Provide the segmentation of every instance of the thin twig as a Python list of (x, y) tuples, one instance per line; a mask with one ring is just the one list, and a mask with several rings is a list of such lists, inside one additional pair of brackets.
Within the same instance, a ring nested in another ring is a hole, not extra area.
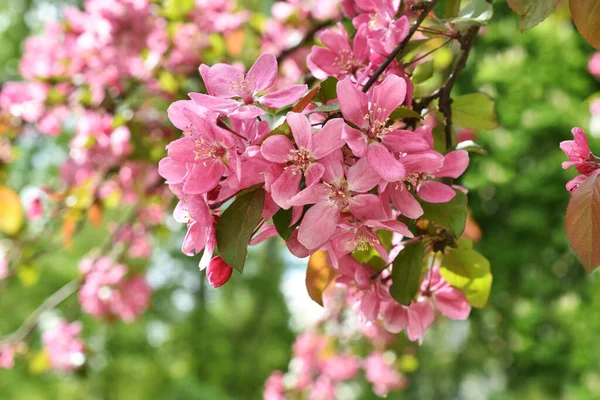
[(422, 11), (417, 20), (411, 28), (406, 38), (392, 51), (381, 65), (377, 69), (364, 86), (361, 92), (366, 93), (378, 79), (381, 74), (383, 73), (396, 57), (406, 46), (417, 30), (424, 21), (437, 2), (437, 0), (432, 0), (430, 1), (425, 1), (416, 6), (417, 9), (421, 9)]
[(10, 334), (2, 337), (0, 337), (0, 349), (4, 347), (17, 344), (21, 342), (31, 334), (33, 330), (37, 325), (42, 314), (46, 311), (53, 309), (69, 297), (78, 290), (81, 284), (81, 278), (76, 278), (65, 285), (45, 300), (25, 321), (17, 330)]
[(413, 59), (407, 63), (403, 64), (405, 68), (425, 58), (446, 45), (453, 39), (449, 38), (440, 45), (439, 46), (424, 54), (423, 55)]

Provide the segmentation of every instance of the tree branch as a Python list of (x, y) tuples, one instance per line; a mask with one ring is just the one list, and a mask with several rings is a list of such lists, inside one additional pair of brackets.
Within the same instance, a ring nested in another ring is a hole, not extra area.
[(385, 60), (377, 69), (364, 86), (361, 92), (365, 93), (372, 87), (382, 73), (383, 73), (396, 57), (406, 46), (417, 30), (424, 21), (437, 2), (437, 0), (429, 0), (421, 3), (414, 7), (416, 9), (422, 9), (421, 13), (411, 28), (406, 38), (400, 43), (397, 46), (388, 56)]
[(37, 325), (41, 316), (44, 312), (54, 308), (65, 300), (78, 290), (81, 284), (81, 278), (76, 278), (65, 285), (45, 300), (25, 321), (18, 329), (11, 334), (1, 337), (0, 338), (0, 349), (4, 347), (17, 344), (21, 342), (31, 334), (33, 330)]

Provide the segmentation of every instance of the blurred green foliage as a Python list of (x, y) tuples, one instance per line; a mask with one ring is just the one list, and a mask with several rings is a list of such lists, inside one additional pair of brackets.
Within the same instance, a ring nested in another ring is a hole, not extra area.
[[(600, 83), (589, 76), (585, 68), (592, 49), (576, 32), (564, 8), (538, 27), (521, 35), (516, 17), (503, 1), (494, 1), (495, 17), (478, 41), (467, 70), (460, 77), (457, 92), (464, 94), (481, 91), (495, 98), (500, 128), (480, 134), (478, 138), (489, 152), (489, 156), (473, 155), (470, 169), (461, 183), (470, 190), (469, 203), (484, 234), (477, 247), (491, 261), (494, 278), (491, 300), (486, 310), (474, 310), (468, 323), (445, 321), (430, 332), (418, 354), (420, 365), (406, 393), (390, 395), (389, 399), (494, 399), (600, 399), (600, 347), (595, 344), (600, 330), (600, 280), (596, 274), (586, 275), (567, 245), (562, 220), (569, 197), (563, 184), (574, 175), (559, 168), (564, 157), (557, 143), (569, 138), (572, 125), (586, 127), (589, 114), (586, 99), (600, 89)], [(0, 371), (0, 399), (161, 399), (244, 400), (261, 398), (262, 384), (272, 369), (286, 369), (293, 336), (288, 324), (289, 315), (279, 288), (284, 265), (275, 240), (252, 251), (243, 280), (239, 275), (218, 291), (208, 290), (194, 260), (181, 256), (179, 249), (183, 232), (166, 234), (155, 245), (158, 254), (150, 274), (160, 285), (153, 298), (154, 307), (139, 323), (102, 325), (79, 313), (75, 298), (61, 306), (61, 312), (70, 319), (83, 318), (92, 352), (86, 371), (67, 377), (47, 373), (31, 375), (30, 360), (20, 357), (14, 370)], [(44, 298), (77, 273), (77, 261), (88, 250), (87, 243), (97, 243), (102, 233), (87, 226), (78, 236), (73, 250), (62, 257), (46, 256), (30, 268), (39, 285), (24, 289), (25, 279), (14, 279), (0, 287), (0, 332), (12, 331)], [(45, 18), (43, 1), (5, 0), (0, 5), (0, 82), (16, 78), (21, 42)], [(268, 11), (270, 2), (247, 0), (253, 8)], [(32, 345), (40, 342), (34, 334)]]

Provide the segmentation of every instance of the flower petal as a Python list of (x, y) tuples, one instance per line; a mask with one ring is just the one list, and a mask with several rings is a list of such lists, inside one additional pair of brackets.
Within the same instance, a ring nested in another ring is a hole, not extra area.
[(190, 93), (189, 95), (193, 102), (198, 105), (223, 114), (228, 114), (232, 112), (240, 106), (239, 102), (235, 100), (216, 97), (203, 94), (199, 93)]
[(323, 184), (316, 183), (299, 192), (290, 200), (290, 204), (294, 206), (303, 206), (309, 204), (314, 204), (326, 201), (328, 197), (327, 196), (327, 186)]
[(299, 148), (309, 149), (312, 148), (312, 128), (309, 121), (305, 115), (299, 113), (289, 112), (286, 117), (287, 121), (290, 126), (296, 145)]
[(379, 143), (372, 143), (368, 146), (367, 153), (367, 157), (369, 165), (385, 180), (389, 182), (393, 182), (402, 181), (406, 175), (406, 170), (403, 164), (393, 156), (386, 147)]
[(320, 181), (324, 173), (325, 168), (321, 163), (317, 163), (310, 164), (305, 173), (305, 178), (306, 186), (309, 187), (316, 183)]
[(274, 135), (266, 139), (261, 146), (260, 150), (263, 157), (269, 161), (277, 163), (286, 163), (292, 154), (294, 147), (292, 143), (288, 137), (284, 135)]
[(357, 161), (355, 165), (351, 166), (348, 170), (346, 176), (347, 176), (348, 188), (352, 191), (362, 193), (367, 192), (377, 185), (381, 180), (381, 178), (375, 170), (369, 166), (367, 159), (363, 157)]
[(421, 216), (424, 212), (421, 206), (417, 200), (416, 200), (403, 183), (396, 185), (390, 185), (389, 189), (390, 196), (394, 205), (399, 212), (407, 217), (411, 219), (416, 219)]
[(294, 104), (307, 93), (307, 85), (291, 85), (263, 96), (259, 101), (260, 104), (266, 107), (273, 108), (281, 108), (288, 105)]
[(246, 75), (246, 77), (250, 82), (253, 87), (253, 93), (255, 94), (272, 86), (277, 75), (278, 69), (276, 57), (273, 54), (268, 53), (261, 55), (250, 69)]
[(469, 165), (469, 156), (467, 151), (463, 150), (458, 150), (447, 153), (444, 158), (444, 163), (442, 168), (435, 172), (435, 177), (442, 177), (457, 178), (461, 176)]
[(291, 205), (290, 200), (300, 191), (299, 186), (301, 179), (301, 174), (297, 172), (294, 172), (292, 168), (287, 168), (271, 186), (270, 188), (272, 197), (276, 204), (285, 209), (289, 209)]
[(333, 235), (336, 229), (339, 218), (339, 210), (326, 202), (320, 202), (309, 209), (306, 213), (299, 227), (298, 238), (299, 242), (309, 250), (314, 250), (319, 248), (325, 244)]
[(342, 138), (348, 145), (356, 157), (362, 157), (366, 154), (367, 148), (367, 140), (365, 136), (362, 132), (345, 124), (344, 125), (342, 131)]
[(365, 128), (368, 127), (364, 118), (368, 113), (368, 98), (366, 94), (361, 92), (352, 82), (349, 77), (337, 83), (337, 93), (338, 99), (342, 113), (345, 119), (351, 122), (359, 128)]
[(432, 203), (443, 203), (447, 202), (451, 200), (455, 197), (456, 193), (451, 187), (440, 182), (432, 181), (428, 181), (423, 183), (418, 187), (417, 192), (420, 198), (427, 202)]
[(214, 65), (208, 69), (203, 69), (204, 82), (208, 92), (212, 96), (224, 98), (229, 98), (238, 96), (238, 93), (232, 89), (232, 82), (239, 82), (245, 77), (242, 71), (228, 64), (219, 63)]
[(344, 123), (343, 119), (339, 118), (335, 118), (327, 122), (313, 137), (313, 145), (310, 150), (314, 158), (318, 160), (330, 154), (334, 151), (341, 148), (345, 143), (341, 136)]
[(221, 162), (207, 162), (205, 166), (204, 163), (198, 163), (194, 164), (186, 179), (183, 188), (183, 192), (187, 194), (203, 194), (215, 188), (218, 184), (226, 168)]
[(372, 102), (370, 108), (375, 119), (381, 121), (386, 121), (392, 112), (404, 102), (406, 95), (406, 83), (403, 79), (396, 75), (388, 75), (381, 84), (373, 88)]

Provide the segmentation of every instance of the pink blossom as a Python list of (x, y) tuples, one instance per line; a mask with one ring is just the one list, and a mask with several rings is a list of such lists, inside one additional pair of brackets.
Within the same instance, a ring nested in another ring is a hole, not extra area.
[(19, 117), (28, 122), (35, 122), (44, 115), (45, 107), (44, 103), (48, 94), (48, 87), (44, 84), (36, 82), (7, 82), (2, 87), (0, 94), (0, 109), (11, 114), (12, 116)]
[(43, 209), (42, 200), (39, 198), (34, 198), (29, 204), (26, 211), (27, 217), (30, 221), (34, 221), (40, 219), (43, 214)]
[(80, 268), (86, 272), (84, 283), (79, 293), (79, 300), (84, 311), (97, 317), (115, 317), (127, 322), (131, 322), (144, 312), (148, 306), (151, 290), (145, 280), (139, 276), (126, 278), (127, 268), (120, 264), (115, 264), (107, 257), (102, 257), (91, 264), (85, 260)]
[(406, 378), (394, 368), (391, 362), (387, 361), (385, 355), (378, 352), (374, 352), (367, 358), (365, 363), (366, 379), (374, 385), (374, 392), (378, 395), (384, 397), (386, 396), (388, 392), (402, 389), (406, 386), (407, 382)]
[(410, 25), (407, 17), (403, 16), (398, 19), (396, 17), (399, 7), (399, 2), (395, 0), (362, 0), (356, 3), (362, 12), (353, 19), (353, 23), (358, 29), (362, 26), (367, 26), (369, 39), (368, 41), (369, 47), (379, 54), (386, 56), (392, 52), (396, 45), (404, 40), (408, 34), (410, 29)]
[(285, 391), (283, 380), (283, 373), (280, 371), (274, 371), (269, 377), (265, 383), (265, 389), (263, 395), (263, 400), (286, 400), (284, 395)]
[(591, 57), (588, 64), (588, 72), (595, 77), (600, 78), (600, 52), (595, 52)]
[(56, 327), (43, 333), (42, 336), (42, 342), (47, 353), (51, 367), (61, 372), (70, 372), (81, 366), (85, 360), (84, 351), (84, 344), (79, 337), (82, 330), (82, 324), (79, 322), (68, 323), (61, 320)]
[(11, 345), (0, 348), (0, 369), (9, 369), (13, 367), (14, 365), (14, 356), (16, 348), (16, 346), (12, 345)]
[(348, 35), (342, 24), (338, 24), (339, 33), (331, 29), (325, 30), (320, 36), (320, 40), (325, 44), (326, 48), (313, 46), (310, 54), (307, 59), (307, 65), (315, 77), (322, 79), (328, 76), (333, 76), (339, 79), (343, 79), (347, 76), (355, 76), (359, 70), (367, 65), (369, 60), (369, 50), (365, 33), (366, 28), (358, 31), (354, 37), (352, 47), (349, 43)]
[(318, 161), (342, 147), (344, 143), (341, 138), (341, 128), (344, 120), (338, 118), (328, 121), (320, 131), (313, 132), (309, 121), (303, 114), (293, 113), (287, 113), (287, 121), (291, 128), (295, 144), (286, 135), (277, 135), (267, 138), (261, 146), (261, 153), (268, 161), (279, 164), (284, 167), (283, 173), (268, 186), (274, 201), (281, 207), (287, 209), (291, 206), (290, 201), (299, 191), (299, 187), (302, 177), (305, 177), (306, 187), (310, 187), (321, 179), (325, 171), (325, 167)]
[(197, 93), (191, 93), (190, 96), (197, 104), (218, 112), (224, 115), (247, 119), (253, 118), (266, 113), (253, 103), (257, 102), (265, 107), (278, 108), (295, 103), (307, 92), (307, 85), (293, 85), (258, 97), (258, 93), (271, 87), (275, 80), (278, 68), (276, 58), (271, 54), (262, 54), (246, 74), (232, 66), (225, 64), (219, 64), (209, 67), (203, 64), (199, 69), (207, 89), (208, 95)]
[(342, 381), (349, 380), (356, 376), (360, 368), (360, 359), (356, 356), (345, 354), (339, 354), (329, 358), (324, 361), (322, 369), (333, 381)]
[(600, 167), (596, 157), (591, 153), (585, 132), (580, 128), (572, 128), (573, 140), (564, 141), (560, 143), (560, 147), (569, 159), (569, 161), (562, 163), (562, 167), (566, 169), (574, 165), (579, 173), (588, 176)]
[(326, 375), (320, 375), (316, 380), (310, 392), (308, 399), (311, 400), (336, 400), (335, 386), (333, 381)]
[(178, 204), (173, 213), (174, 217), (177, 222), (188, 224), (188, 230), (182, 246), (182, 252), (190, 256), (198, 254), (204, 249), (199, 265), (200, 269), (203, 270), (208, 266), (216, 246), (216, 238), (215, 221), (207, 204), (205, 196), (197, 196), (186, 195)]

